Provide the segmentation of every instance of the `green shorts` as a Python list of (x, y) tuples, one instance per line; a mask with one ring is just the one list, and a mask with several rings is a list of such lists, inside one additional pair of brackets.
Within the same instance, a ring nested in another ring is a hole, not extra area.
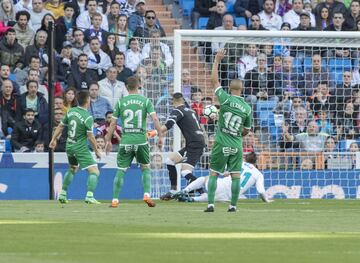
[(78, 166), (79, 165), (82, 170), (84, 170), (92, 166), (96, 166), (97, 164), (91, 153), (88, 149), (83, 149), (79, 150), (79, 148), (68, 148), (67, 147), (66, 152), (68, 159), (69, 164), (74, 166)]
[(231, 173), (240, 173), (240, 171), (242, 167), (242, 157), (243, 155), (242, 148), (234, 148), (226, 146), (223, 145), (217, 142), (215, 142), (211, 152), (210, 159), (211, 157), (210, 164), (210, 170), (221, 174), (224, 173), (225, 169)]
[(117, 157), (117, 163), (118, 169), (127, 169), (131, 164), (134, 157), (136, 158), (137, 162), (137, 163), (147, 165), (145, 164), (150, 164), (150, 152), (148, 143), (143, 145), (120, 145)]

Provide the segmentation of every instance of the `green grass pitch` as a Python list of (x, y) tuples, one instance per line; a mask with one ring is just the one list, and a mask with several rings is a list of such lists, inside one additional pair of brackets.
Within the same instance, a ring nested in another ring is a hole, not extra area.
[(0, 201), (0, 262), (9, 263), (75, 263), (84, 262), (88, 263), (123, 262), (171, 263), (204, 262), (259, 262), (270, 263), (346, 262), (360, 262), (360, 201), (352, 200), (343, 201), (335, 200), (277, 200), (269, 205), (257, 200), (244, 200), (239, 202), (237, 213), (227, 213), (227, 204), (217, 204), (215, 213), (204, 213), (205, 204), (183, 203), (158, 201), (156, 208), (149, 208), (141, 201), (124, 201), (118, 209), (108, 208), (109, 202), (98, 205), (87, 205), (80, 201), (73, 201), (63, 206), (54, 201)]

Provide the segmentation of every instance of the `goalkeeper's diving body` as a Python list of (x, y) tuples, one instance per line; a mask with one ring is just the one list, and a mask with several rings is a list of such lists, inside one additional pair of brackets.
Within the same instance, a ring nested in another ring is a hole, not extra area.
[[(242, 169), (240, 177), (240, 195), (243, 195), (251, 186), (255, 185), (260, 198), (265, 202), (272, 202), (273, 200), (268, 199), (265, 194), (264, 177), (262, 173), (255, 167), (256, 159), (256, 154), (253, 152), (245, 154), (245, 161), (242, 165)], [(206, 192), (201, 195), (196, 197), (192, 197), (188, 196), (188, 193), (194, 190), (203, 187), (207, 190), (207, 183), (210, 176), (203, 176), (191, 183), (181, 191), (173, 195), (176, 200), (183, 202), (204, 202), (208, 200), (208, 196)], [(220, 201), (227, 202), (231, 200), (231, 185), (232, 181), (230, 175), (223, 178), (219, 178), (217, 184), (217, 188), (215, 192), (215, 201)]]

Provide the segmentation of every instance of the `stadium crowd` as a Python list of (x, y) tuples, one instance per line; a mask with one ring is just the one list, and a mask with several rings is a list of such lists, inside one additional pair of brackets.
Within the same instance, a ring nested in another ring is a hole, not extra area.
[[(55, 23), (55, 65), (54, 74), (55, 108), (54, 121), (57, 125), (69, 108), (77, 105), (76, 92), (85, 89), (89, 90), (91, 98), (90, 112), (95, 121), (94, 132), (101, 148), (103, 144), (115, 102), (127, 94), (126, 79), (135, 74), (141, 79), (143, 95), (151, 98), (162, 121), (167, 118), (173, 86), (173, 50), (154, 10), (148, 9), (145, 0), (84, 0), (74, 1), (48, 0), (0, 0), (0, 115), (1, 121), (0, 138), (10, 142), (12, 152), (39, 152), (48, 150), (48, 93), (48, 43), (49, 22)], [(253, 106), (254, 120), (253, 134), (245, 141), (245, 150), (299, 151), (328, 153), (326, 159), (338, 157), (332, 152), (347, 151), (357, 152), (360, 126), (360, 96), (359, 49), (349, 48), (332, 48), (292, 46), (281, 44), (268, 45), (205, 42), (196, 44), (201, 51), (199, 56), (209, 64), (219, 48), (227, 49), (227, 56), (220, 66), (222, 85), (227, 86), (230, 79), (238, 78), (244, 81), (244, 98)], [(212, 30), (239, 30), (360, 31), (360, 1), (310, 0), (243, 0), (229, 1), (195, 0), (191, 16), (192, 28), (202, 28), (198, 21), (208, 21), (204, 28)], [(206, 105), (216, 104), (203, 87), (192, 84), (191, 71), (185, 68), (182, 73), (182, 93), (197, 114), (207, 133), (207, 147), (210, 151), (214, 136), (216, 120), (204, 119), (203, 110)], [(121, 135), (120, 122), (112, 141), (115, 152)], [(65, 129), (55, 151), (64, 151), (66, 139)]]

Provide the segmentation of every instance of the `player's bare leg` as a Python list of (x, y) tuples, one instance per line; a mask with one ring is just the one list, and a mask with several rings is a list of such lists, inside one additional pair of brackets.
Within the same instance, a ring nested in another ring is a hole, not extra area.
[(73, 165), (71, 165), (68, 170), (65, 174), (63, 183), (61, 192), (58, 199), (60, 203), (68, 203), (67, 194), (67, 190), (72, 181), (74, 176), (78, 169), (78, 167)]
[(150, 168), (148, 164), (141, 164), (142, 175), (142, 179), (144, 192), (144, 196), (143, 201), (150, 207), (155, 207), (156, 205), (154, 201), (152, 200), (150, 195), (151, 189), (151, 173)]
[(95, 199), (93, 194), (97, 186), (98, 180), (99, 175), (100, 173), (98, 169), (97, 165), (93, 165), (95, 166), (91, 166), (87, 169), (89, 174), (88, 176), (87, 185), (87, 192), (85, 200), (86, 203), (91, 204), (100, 204), (100, 202), (99, 202)]

